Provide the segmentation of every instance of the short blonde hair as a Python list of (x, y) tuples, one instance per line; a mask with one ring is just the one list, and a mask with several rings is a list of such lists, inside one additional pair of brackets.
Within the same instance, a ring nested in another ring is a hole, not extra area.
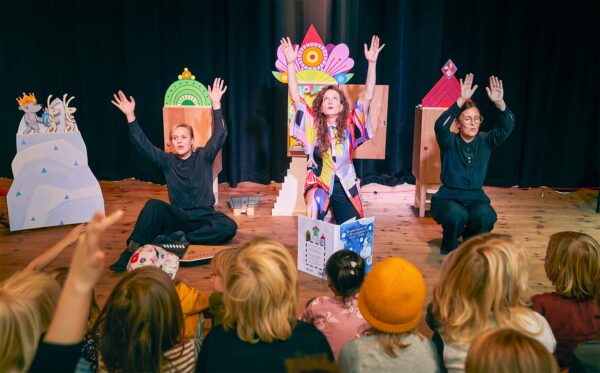
[(46, 330), (52, 320), (61, 290), (60, 285), (50, 276), (42, 272), (30, 271), (26, 272), (17, 272), (0, 284), (0, 371), (11, 371), (24, 372), (28, 370), (36, 352), (40, 337)]
[(259, 341), (271, 342), (275, 340), (285, 340), (290, 337), (296, 322), (297, 294), (297, 274), (294, 262), (287, 249), (279, 243), (268, 239), (254, 239), (241, 247), (233, 257), (225, 274), (225, 290), (223, 298), (226, 311), (223, 322), (225, 330), (236, 328), (238, 337), (243, 341), (254, 343)]
[(232, 255), (236, 253), (236, 250), (232, 248), (226, 248), (216, 253), (212, 259), (210, 263), (212, 271), (220, 278), (224, 278), (225, 272), (229, 265), (230, 260), (231, 262)]
[(492, 373), (558, 373), (559, 369), (555, 359), (541, 342), (511, 328), (490, 329), (476, 338), (470, 347), (466, 358), (465, 373), (477, 373), (481, 372)]
[[(512, 327), (526, 333), (525, 326), (525, 318), (532, 316), (533, 312), (526, 307), (524, 295), (527, 289), (528, 269), (526, 252), (518, 246), (507, 236), (496, 234), (484, 234), (472, 238), (463, 243), (449, 258), (441, 273), (436, 287), (433, 293), (433, 310), (435, 318), (442, 324), (440, 332), (448, 342), (468, 343), (482, 332), (494, 325)], [(543, 329), (540, 324), (540, 334)]]
[(550, 238), (548, 245), (545, 262), (545, 268), (548, 279), (554, 284), (557, 293), (564, 297), (573, 298), (578, 301), (593, 298), (596, 292), (596, 287), (599, 286), (595, 279), (600, 273), (600, 245), (595, 239), (584, 233), (568, 231), (554, 233)]

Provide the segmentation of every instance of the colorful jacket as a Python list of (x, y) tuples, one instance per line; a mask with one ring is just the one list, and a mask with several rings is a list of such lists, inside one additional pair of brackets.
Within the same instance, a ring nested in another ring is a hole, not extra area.
[(361, 216), (364, 216), (359, 194), (359, 186), (352, 160), (354, 150), (374, 135), (369, 111), (365, 112), (362, 97), (355, 102), (354, 108), (348, 115), (346, 122), (346, 135), (342, 143), (336, 143), (335, 127), (329, 127), (330, 151), (321, 156), (318, 150), (317, 130), (312, 109), (302, 100), (297, 104), (295, 116), (290, 125), (290, 135), (300, 143), (308, 157), (308, 164), (305, 185), (305, 193), (311, 189), (317, 187), (323, 188), (330, 196), (333, 191), (332, 186), (337, 175), (348, 197)]

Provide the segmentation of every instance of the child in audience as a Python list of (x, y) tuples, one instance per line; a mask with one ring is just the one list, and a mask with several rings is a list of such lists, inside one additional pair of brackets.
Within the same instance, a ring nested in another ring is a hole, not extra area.
[(152, 266), (146, 266), (127, 273), (117, 284), (111, 293), (104, 308), (101, 312), (95, 327), (99, 334), (99, 353), (100, 357), (99, 372), (116, 371), (131, 372), (135, 371), (154, 372), (194, 372), (197, 353), (193, 339), (183, 339), (183, 312), (173, 282), (165, 272)]
[(539, 341), (516, 330), (509, 328), (499, 328), (486, 331), (474, 340), (467, 355), (465, 367), (466, 373), (478, 373), (482, 372), (491, 373), (558, 373), (559, 369), (555, 359)]
[(297, 273), (294, 261), (285, 247), (275, 241), (264, 239), (255, 239), (242, 246), (231, 259), (225, 274), (224, 282), (225, 290), (223, 296), (226, 311), (222, 325), (213, 327), (207, 336), (198, 359), (198, 372), (227, 371), (285, 371), (285, 360), (289, 358), (299, 358), (305, 356), (327, 356), (328, 360), (333, 361), (331, 349), (324, 335), (312, 325), (296, 319), (297, 295), (298, 290)]
[(546, 318), (557, 340), (556, 356), (560, 367), (565, 368), (569, 366), (573, 350), (578, 344), (595, 338), (600, 325), (600, 313), (594, 295), (599, 284), (595, 279), (600, 273), (600, 245), (595, 239), (588, 235), (583, 233), (565, 231), (552, 235), (549, 241), (545, 260), (545, 269), (547, 277), (555, 285), (556, 292), (539, 294), (532, 297), (532, 308)]
[(536, 338), (551, 352), (556, 348), (556, 341), (547, 322), (541, 315), (527, 307), (524, 298), (527, 287), (528, 274), (527, 253), (515, 244), (506, 236), (495, 234), (482, 234), (466, 241), (449, 258), (442, 270), (437, 285), (434, 290), (432, 303), (428, 313), (427, 322), (432, 329), (441, 336), (442, 346), (438, 346), (438, 350), (442, 349), (445, 367), (451, 372), (463, 372), (467, 352), (472, 341), (480, 334), (491, 328), (498, 327), (510, 327)]
[(224, 249), (215, 254), (211, 261), (211, 283), (213, 292), (209, 298), (210, 311), (212, 315), (212, 320), (213, 326), (222, 324), (225, 311), (223, 300), (224, 284), (224, 275), (231, 259), (236, 250), (231, 248)]
[(49, 326), (57, 304), (61, 289), (57, 281), (47, 274), (35, 271), (24, 271), (16, 273), (0, 283), (0, 372), (24, 372), (28, 371), (35, 354), (40, 338)]
[[(0, 284), (0, 319), (2, 323), (0, 327), (1, 334), (0, 347), (0, 372), (9, 371), (27, 371), (34, 357), (40, 338), (50, 324), (63, 285), (68, 271), (67, 267), (56, 268), (47, 274), (40, 271), (49, 266), (68, 246), (77, 241), (86, 225), (78, 225), (60, 240), (29, 263), (22, 272), (18, 272)], [(92, 304), (96, 303), (92, 293)]]
[(46, 334), (40, 342), (29, 372), (73, 372), (81, 355), (83, 337), (87, 329), (92, 293), (94, 287), (104, 271), (106, 253), (100, 249), (99, 242), (101, 234), (111, 225), (120, 219), (123, 215), (123, 211), (118, 211), (105, 218), (99, 211), (93, 216), (91, 222), (86, 225), (85, 234), (79, 237), (77, 246), (74, 251), (69, 270), (54, 316)]
[(176, 278), (177, 271), (179, 268), (179, 258), (173, 253), (167, 251), (161, 247), (151, 244), (147, 244), (137, 249), (131, 258), (127, 266), (128, 272), (143, 267), (150, 266), (158, 268), (167, 274), (174, 282), (176, 291), (179, 298), (184, 316), (184, 338), (197, 338), (198, 350), (201, 344), (204, 324), (204, 319), (201, 312), (209, 307), (207, 294), (188, 285), (187, 281), (182, 278)]
[(401, 258), (388, 258), (373, 266), (366, 278), (358, 296), (358, 305), (362, 314), (372, 328), (370, 335), (353, 340), (342, 349), (339, 358), (340, 369), (344, 372), (439, 372), (440, 365), (435, 347), (432, 341), (414, 332), (421, 319), (426, 290), (422, 274), (414, 265)]
[(340, 351), (345, 344), (363, 335), (370, 328), (361, 314), (358, 305), (358, 292), (363, 282), (365, 274), (365, 262), (358, 254), (350, 250), (341, 250), (334, 253), (328, 260), (325, 267), (329, 287), (335, 296), (322, 296), (310, 301), (306, 308), (298, 318), (303, 321), (311, 323), (325, 335), (332, 349), (335, 358), (337, 359)]

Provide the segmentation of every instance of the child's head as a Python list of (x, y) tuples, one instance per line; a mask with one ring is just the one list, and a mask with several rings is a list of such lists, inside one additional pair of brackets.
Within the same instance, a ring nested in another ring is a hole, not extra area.
[(422, 274), (418, 268), (411, 263), (399, 257), (393, 257), (384, 260), (374, 265), (366, 277), (360, 290), (358, 304), (362, 315), (372, 328), (380, 332), (391, 334), (400, 334), (409, 332), (416, 327), (421, 319), (422, 308), (426, 292), (425, 284)]
[(542, 343), (535, 339), (511, 328), (490, 329), (476, 338), (470, 347), (466, 360), (465, 373), (477, 373), (481, 372), (494, 373), (512, 372), (517, 373), (555, 373), (559, 371), (556, 360)]
[(526, 313), (525, 302), (523, 296), (527, 288), (528, 273), (527, 256), (524, 250), (516, 245), (506, 236), (495, 234), (484, 234), (472, 238), (463, 243), (449, 258), (441, 273), (433, 295), (433, 308), (435, 316), (442, 324), (444, 337), (453, 342), (469, 342), (477, 335), (488, 329), (489, 317), (498, 325), (503, 326), (513, 325), (513, 316)]
[(61, 289), (59, 284), (49, 275), (39, 272), (32, 271), (30, 272), (18, 272), (0, 284), (0, 367), (0, 371), (27, 371), (33, 359), (41, 335), (45, 332), (51, 321), (57, 304)]
[(183, 311), (173, 283), (168, 274), (157, 268), (148, 266), (139, 268), (126, 274), (115, 286), (98, 318), (95, 329), (100, 333), (99, 344), (99, 349), (102, 359), (110, 371), (159, 371), (162, 364), (163, 353), (181, 341), (183, 330)]
[(595, 279), (600, 273), (600, 245), (595, 239), (584, 233), (566, 231), (553, 234), (550, 239), (547, 250), (545, 262), (545, 268), (547, 276), (551, 282), (555, 285), (557, 293), (562, 296), (578, 300), (582, 300), (594, 297), (598, 285)]
[(225, 291), (223, 296), (226, 312), (224, 317), (223, 324), (226, 329), (236, 328), (238, 337), (244, 341), (253, 343), (259, 340), (269, 342), (276, 339), (285, 340), (290, 337), (296, 321), (297, 295), (297, 274), (294, 262), (287, 249), (279, 243), (268, 239), (255, 239), (242, 246), (232, 258), (225, 273)]
[(211, 282), (212, 288), (214, 292), (224, 292), (224, 280), (225, 272), (229, 265), (232, 255), (237, 251), (232, 248), (227, 248), (229, 249), (224, 249), (216, 253), (214, 257), (211, 260)]
[(365, 273), (365, 262), (358, 254), (350, 250), (341, 250), (334, 253), (328, 260), (325, 267), (325, 271), (327, 275), (330, 286), (336, 295), (341, 296), (346, 301), (359, 291), (364, 279)]

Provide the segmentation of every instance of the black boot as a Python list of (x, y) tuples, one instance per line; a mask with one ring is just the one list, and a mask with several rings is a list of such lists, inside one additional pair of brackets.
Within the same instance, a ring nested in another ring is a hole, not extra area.
[(116, 272), (124, 272), (127, 268), (128, 263), (133, 254), (133, 251), (128, 250), (130, 249), (125, 249), (121, 254), (118, 260), (114, 263), (109, 266), (109, 270)]
[(190, 243), (187, 240), (183, 231), (177, 231), (169, 235), (159, 235), (152, 243), (159, 246), (168, 251), (177, 255), (181, 260), (186, 253)]

